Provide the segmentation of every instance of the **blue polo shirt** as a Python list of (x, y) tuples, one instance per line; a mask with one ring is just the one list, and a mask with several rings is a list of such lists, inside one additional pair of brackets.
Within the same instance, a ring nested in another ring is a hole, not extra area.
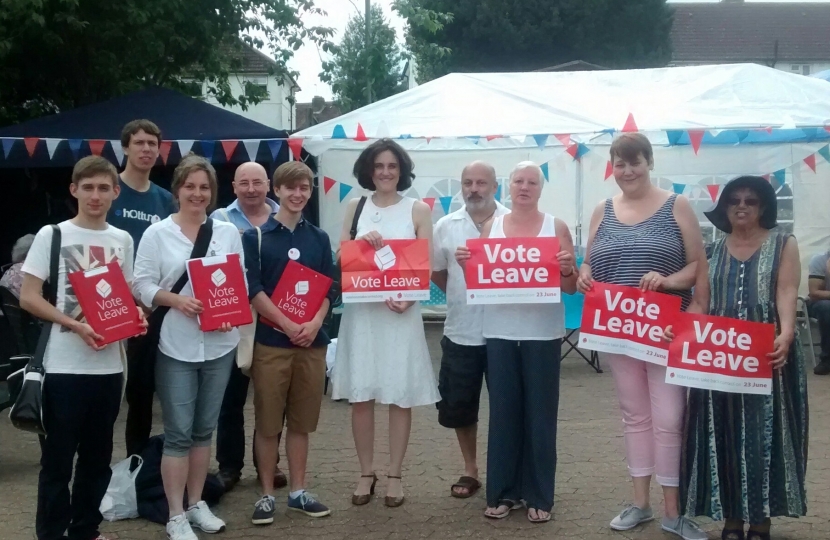
[[(225, 208), (215, 210), (210, 216), (213, 220), (228, 221), (234, 225), (242, 232), (254, 228), (240, 207), (238, 199)], [(265, 201), (271, 209), (271, 217), (277, 213), (279, 209), (279, 205), (271, 199), (266, 197)]]
[[(329, 237), (323, 230), (302, 219), (292, 231), (272, 217), (261, 228), (262, 233), (261, 250), (258, 245), (258, 236), (255, 228), (245, 231), (242, 236), (249, 292), (249, 298), (253, 298), (260, 292), (264, 292), (270, 298), (289, 260), (288, 251), (295, 247), (300, 253), (297, 262), (323, 275), (334, 278), (334, 268)], [(255, 338), (256, 342), (267, 346), (285, 348), (295, 348), (288, 336), (258, 320)], [(316, 347), (326, 346), (331, 340), (321, 328), (311, 346)], [(336, 292), (332, 286), (327, 296), (330, 302), (335, 302)]]

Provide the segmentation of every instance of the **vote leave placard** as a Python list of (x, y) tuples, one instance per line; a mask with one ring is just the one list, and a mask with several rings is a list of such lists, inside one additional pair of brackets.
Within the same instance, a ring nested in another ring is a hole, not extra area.
[[(287, 264), (271, 297), (271, 301), (288, 319), (297, 324), (309, 322), (314, 318), (322, 306), (332, 284), (332, 279), (316, 272), (291, 259)], [(278, 330), (282, 331), (281, 327), (273, 321), (264, 317), (260, 316), (262, 322)]]
[(770, 395), (772, 391), (772, 368), (766, 355), (774, 350), (775, 329), (774, 325), (716, 316), (682, 313), (675, 317), (672, 329), (675, 337), (670, 346), (666, 383), (702, 389), (736, 393)]
[(104, 266), (89, 270), (69, 273), (68, 277), (87, 323), (92, 327), (95, 332), (105, 339), (98, 344), (105, 345), (141, 334), (144, 330), (140, 324), (141, 320), (138, 309), (118, 263), (114, 261)]
[(430, 296), (430, 279), (429, 248), (427, 239), (413, 239), (409, 240), (385, 240), (382, 248), (376, 251), (368, 242), (362, 240), (341, 242), (342, 298), (344, 303), (383, 302), (388, 298), (407, 301), (429, 300)]
[(681, 301), (680, 297), (654, 292), (643, 292), (637, 288), (600, 283), (595, 281), (592, 288), (585, 296), (579, 340), (579, 347), (590, 350), (609, 353), (622, 354), (645, 361), (665, 366), (668, 361), (668, 344), (662, 338), (663, 328), (670, 323), (676, 315), (680, 313)]
[(504, 238), (470, 239), (466, 243), (471, 255), (465, 266), (465, 276), (467, 288), (467, 304), (474, 304), (560, 303), (560, 274), (559, 265), (556, 255), (559, 250), (559, 240), (554, 237), (534, 237), (532, 238)]
[(249, 324), (253, 322), (244, 276), (239, 255), (237, 253), (187, 260), (186, 265), (195, 298), (203, 303), (203, 311), (198, 316), (200, 327), (204, 332), (216, 330), (226, 322), (235, 327)]

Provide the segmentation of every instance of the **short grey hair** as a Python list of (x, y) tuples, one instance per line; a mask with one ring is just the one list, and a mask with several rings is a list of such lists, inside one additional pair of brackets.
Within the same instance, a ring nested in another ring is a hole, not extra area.
[(543, 184), (544, 177), (544, 173), (539, 165), (532, 161), (522, 161), (516, 165), (510, 173), (509, 177), (509, 181), (512, 181), (513, 176), (519, 171), (527, 169), (531, 169), (537, 172), (539, 182)]
[(490, 164), (484, 161), (480, 160), (476, 160), (466, 165), (462, 170), (462, 179), (466, 172), (471, 168), (476, 166), (480, 166), (485, 168), (491, 176), (493, 182), (498, 182), (495, 168)]
[(35, 238), (35, 234), (27, 234), (17, 240), (13, 246), (11, 254), (12, 263), (16, 264), (24, 261), (32, 245)]

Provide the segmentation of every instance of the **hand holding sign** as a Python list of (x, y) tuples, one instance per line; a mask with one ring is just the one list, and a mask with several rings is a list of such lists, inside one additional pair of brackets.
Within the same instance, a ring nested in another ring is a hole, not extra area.
[(660, 291), (666, 289), (667, 279), (666, 277), (657, 272), (647, 272), (641, 279), (639, 286), (642, 291)]
[(367, 242), (376, 250), (380, 250), (384, 245), (382, 236), (376, 231), (371, 231), (366, 234), (360, 237), (356, 238), (356, 240), (361, 240)]
[(455, 258), (458, 264), (463, 268), (465, 268), (467, 261), (471, 258), (471, 253), (470, 249), (466, 246), (460, 246), (456, 248), (455, 254)]
[(177, 299), (177, 303), (174, 307), (188, 317), (195, 317), (203, 311), (203, 306), (202, 302), (195, 298), (186, 296), (179, 294)]

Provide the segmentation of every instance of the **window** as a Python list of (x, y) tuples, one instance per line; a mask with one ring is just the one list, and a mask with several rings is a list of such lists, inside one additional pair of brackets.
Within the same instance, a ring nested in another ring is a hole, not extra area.
[(801, 74), (807, 76), (811, 74), (811, 64), (791, 64), (791, 71), (795, 73)]
[(267, 92), (268, 88), (268, 76), (245, 76), (244, 81), (245, 83), (249, 83), (254, 85), (258, 87), (263, 91)]

